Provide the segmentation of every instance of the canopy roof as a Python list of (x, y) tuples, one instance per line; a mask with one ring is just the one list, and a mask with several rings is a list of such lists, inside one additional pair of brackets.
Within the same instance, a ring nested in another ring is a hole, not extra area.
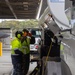
[(36, 18), (39, 7), (40, 1), (42, 0), (0, 0), (0, 19), (35, 19)]

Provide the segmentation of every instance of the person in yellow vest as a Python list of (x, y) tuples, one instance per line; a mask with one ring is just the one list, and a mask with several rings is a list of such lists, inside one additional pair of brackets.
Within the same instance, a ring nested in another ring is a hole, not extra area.
[(21, 41), (22, 37), (22, 32), (18, 31), (15, 33), (15, 37), (11, 42), (12, 49), (11, 50), (11, 56), (13, 67), (13, 74), (11, 75), (24, 75), (23, 72), (22, 66), (23, 68), (22, 63), (23, 63), (22, 58), (23, 53)]
[(23, 57), (23, 63), (24, 75), (26, 75), (28, 73), (30, 60), (30, 38), (28, 37), (29, 31), (27, 29), (23, 29), (22, 33), (23, 31), (23, 37), (21, 42), (22, 44), (22, 49), (24, 54)]

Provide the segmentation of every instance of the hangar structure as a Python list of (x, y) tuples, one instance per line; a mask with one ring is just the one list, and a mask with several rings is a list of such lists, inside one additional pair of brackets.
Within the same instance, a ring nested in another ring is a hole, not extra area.
[[(45, 46), (47, 50), (49, 50), (47, 54), (54, 50), (54, 53), (50, 53), (53, 54), (55, 53), (55, 55), (50, 56), (53, 57), (57, 57), (54, 59), (55, 58), (50, 58), (50, 60), (47, 59), (46, 62), (47, 62), (45, 66), (44, 62), (45, 62), (44, 60), (42, 65), (42, 62), (40, 61), (42, 66), (43, 66), (43, 68), (41, 67), (39, 68), (41, 72), (36, 72), (39, 73), (34, 75), (38, 75), (42, 73), (42, 75), (74, 75), (75, 73), (73, 70), (75, 69), (74, 65), (73, 67), (75, 60), (74, 62), (75, 58), (75, 52), (74, 54), (75, 45), (74, 47), (75, 43), (75, 39), (73, 35), (72, 33), (71, 35), (72, 28), (74, 27), (70, 27), (73, 25), (68, 21), (70, 21), (66, 15), (66, 11), (65, 10), (68, 9), (69, 7), (72, 8), (72, 6), (75, 6), (75, 1), (73, 0), (0, 0), (0, 19), (38, 19), (39, 21), (39, 26), (40, 24), (39, 28), (41, 25), (41, 30), (43, 33), (41, 38), (42, 38), (41, 44), (40, 55), (41, 55), (43, 56), (39, 58), (39, 59), (45, 56), (41, 54), (46, 53), (41, 50), (44, 50), (44, 48)], [(63, 58), (59, 56), (63, 56), (60, 53), (60, 45), (62, 44), (66, 47), (67, 47), (64, 53), (65, 54), (64, 58)], [(45, 23), (48, 26), (49, 32), (45, 30), (44, 25)], [(49, 37), (49, 40), (50, 42), (48, 46), (47, 39), (45, 42), (46, 37)], [(73, 18), (75, 17), (75, 13), (74, 11), (73, 15), (71, 15), (73, 20), (74, 20)], [(68, 31), (68, 33), (63, 33), (62, 35), (62, 32), (65, 32)], [(52, 33), (52, 37), (51, 34), (44, 34), (46, 33)], [(64, 6), (65, 8), (65, 9), (64, 11)], [(64, 36), (68, 35), (67, 36), (67, 37)], [(73, 1), (74, 3), (71, 2)], [(43, 70), (40, 69), (42, 68)], [(75, 8), (73, 9), (75, 10)], [(55, 34), (54, 32), (55, 30)], [(42, 47), (43, 45), (44, 47)], [(50, 46), (50, 50), (49, 48)], [(56, 49), (56, 53), (55, 51)], [(72, 74), (71, 72), (72, 70)], [(49, 58), (49, 55), (48, 56)], [(46, 69), (48, 70), (45, 70)]]
[(0, 19), (35, 19), (38, 12), (39, 7), (41, 0), (0, 0)]
[[(38, 15), (39, 17), (44, 11), (47, 6), (47, 1), (45, 0), (0, 0), (0, 19), (36, 19)], [(73, 3), (69, 0), (65, 0), (65, 3), (66, 7), (64, 8), (67, 8), (71, 6), (72, 4)]]

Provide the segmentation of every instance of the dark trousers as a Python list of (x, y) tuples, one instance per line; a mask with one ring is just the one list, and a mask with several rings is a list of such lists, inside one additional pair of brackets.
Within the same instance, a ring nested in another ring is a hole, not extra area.
[(29, 54), (21, 55), (11, 55), (13, 67), (13, 75), (26, 75), (28, 73), (30, 60), (30, 52)]
[(28, 73), (30, 60), (30, 53), (23, 55), (23, 69), (24, 75), (26, 75)]
[(22, 59), (22, 55), (11, 55), (13, 67), (13, 75), (25, 75), (23, 74), (23, 70), (22, 65), (23, 67)]

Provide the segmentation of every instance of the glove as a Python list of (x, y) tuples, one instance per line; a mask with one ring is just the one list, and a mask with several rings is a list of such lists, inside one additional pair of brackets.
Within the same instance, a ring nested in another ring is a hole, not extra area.
[(16, 49), (15, 52), (15, 54), (23, 55), (23, 54), (20, 50)]
[(31, 37), (33, 35), (30, 33), (28, 33), (28, 36)]

